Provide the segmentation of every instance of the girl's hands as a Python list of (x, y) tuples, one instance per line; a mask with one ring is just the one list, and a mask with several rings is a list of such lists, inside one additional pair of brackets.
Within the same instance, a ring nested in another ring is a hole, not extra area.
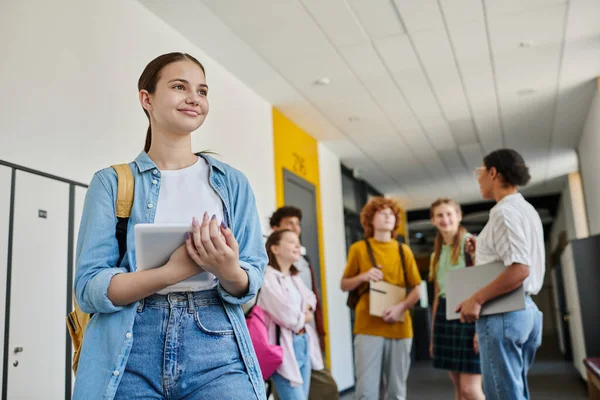
[(203, 269), (213, 274), (219, 279), (231, 279), (232, 276), (239, 272), (239, 246), (231, 230), (226, 227), (224, 223), (218, 224), (215, 215), (211, 220), (205, 212), (201, 224), (195, 217), (192, 222), (192, 231), (188, 236), (186, 240), (186, 248), (191, 259), (199, 266)]

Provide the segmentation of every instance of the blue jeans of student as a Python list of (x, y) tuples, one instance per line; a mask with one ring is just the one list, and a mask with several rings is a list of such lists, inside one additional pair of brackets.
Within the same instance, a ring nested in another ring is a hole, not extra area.
[(153, 295), (140, 302), (133, 327), (133, 345), (123, 375), (116, 392), (115, 399), (131, 399), (205, 400), (224, 399), (233, 400), (257, 398), (242, 360), (231, 322), (227, 316), (218, 294), (215, 290), (193, 293), (171, 293), (165, 296)]
[(526, 400), (530, 399), (527, 381), (527, 374), (534, 360), (536, 351), (540, 347), (542, 340), (542, 320), (543, 316), (531, 298), (526, 296), (526, 309), (513, 312), (482, 317), (477, 321), (476, 326), (479, 342), (481, 364), (484, 392), (487, 400)]
[(301, 335), (294, 335), (294, 340), (293, 345), (296, 359), (298, 363), (300, 371), (303, 381), (303, 385), (295, 387), (291, 386), (290, 381), (286, 379), (277, 373), (273, 374), (272, 379), (275, 386), (278, 397), (282, 400), (307, 400), (309, 395), (311, 372), (311, 365), (309, 351), (308, 336), (306, 333)]

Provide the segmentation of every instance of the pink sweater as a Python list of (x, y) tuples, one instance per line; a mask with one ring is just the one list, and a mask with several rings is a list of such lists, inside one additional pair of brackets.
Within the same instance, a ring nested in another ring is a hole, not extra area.
[(314, 311), (316, 307), (316, 297), (313, 292), (309, 290), (298, 276), (293, 276), (292, 280), (300, 293), (302, 298), (301, 308), (293, 307), (290, 304), (286, 286), (283, 281), (284, 275), (279, 271), (267, 265), (263, 284), (258, 301), (260, 307), (264, 310), (269, 334), (269, 340), (271, 344), (276, 344), (276, 325), (280, 325), (280, 344), (283, 349), (283, 362), (276, 372), (291, 382), (292, 387), (303, 385), (303, 380), (296, 359), (293, 346), (293, 332), (297, 332), (305, 327), (308, 338), (312, 370), (320, 370), (324, 368), (323, 361), (316, 332), (310, 324), (305, 323), (305, 316), (303, 311), (308, 304)]

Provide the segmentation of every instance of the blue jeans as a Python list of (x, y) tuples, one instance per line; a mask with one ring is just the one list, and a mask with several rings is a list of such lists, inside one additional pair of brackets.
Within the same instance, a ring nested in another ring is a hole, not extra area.
[(242, 359), (232, 326), (216, 290), (191, 293), (171, 293), (167, 295), (153, 295), (141, 301), (136, 314), (133, 330), (133, 345), (123, 375), (116, 392), (115, 399), (166, 399), (199, 400), (228, 399), (232, 400), (257, 398)]
[(486, 400), (526, 400), (530, 399), (527, 381), (527, 374), (534, 360), (536, 351), (540, 347), (542, 340), (542, 314), (531, 298), (526, 296), (526, 309), (513, 312), (482, 317), (477, 321), (476, 326), (479, 342), (483, 384)]
[(294, 335), (294, 340), (293, 344), (295, 355), (303, 381), (303, 385), (295, 387), (291, 386), (290, 381), (278, 374), (277, 372), (273, 374), (272, 379), (276, 389), (278, 397), (282, 400), (307, 400), (309, 395), (311, 371), (311, 366), (308, 341), (308, 336), (306, 333), (302, 335)]

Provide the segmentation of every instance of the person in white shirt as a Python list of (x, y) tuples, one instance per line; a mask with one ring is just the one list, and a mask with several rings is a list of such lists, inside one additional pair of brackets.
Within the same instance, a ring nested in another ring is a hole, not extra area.
[[(514, 400), (529, 399), (527, 375), (542, 340), (542, 314), (530, 297), (540, 291), (544, 279), (545, 265), (544, 237), (541, 220), (536, 210), (518, 191), (518, 187), (526, 185), (530, 179), (528, 168), (520, 154), (511, 149), (501, 149), (488, 154), (483, 161), (483, 165), (475, 170), (482, 196), (486, 199), (493, 199), (498, 203), (491, 209), (489, 220), (477, 239), (473, 238), (468, 239), (467, 249), (475, 258), (476, 265), (500, 261), (507, 267), (496, 279), (459, 305), (456, 311), (460, 311), (462, 322), (475, 322), (479, 344), (484, 390), (487, 400)], [(526, 293), (526, 309), (488, 316), (480, 316), (481, 306), (491, 300), (516, 289), (522, 285)]]

